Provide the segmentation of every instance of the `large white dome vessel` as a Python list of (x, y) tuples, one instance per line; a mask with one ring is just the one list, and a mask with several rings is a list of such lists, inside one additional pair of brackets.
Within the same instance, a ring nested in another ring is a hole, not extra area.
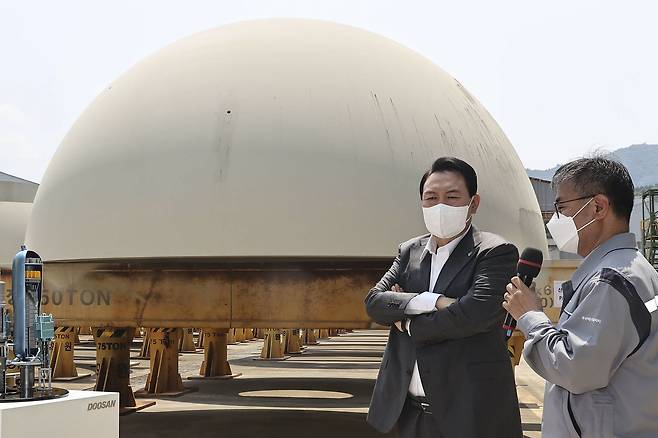
[(544, 228), (537, 201), (519, 158), (498, 125), (476, 99), (454, 79), (423, 56), (388, 39), (360, 29), (322, 21), (295, 19), (273, 19), (236, 23), (187, 37), (144, 59), (107, 87), (77, 120), (54, 155), (37, 194), (27, 232), (27, 243), (47, 260), (63, 260), (202, 256), (223, 257), (391, 257), (398, 243), (425, 231), (419, 206), (418, 185), (421, 174), (440, 155), (454, 155), (471, 163), (478, 172), (482, 204), (475, 223), (482, 228), (501, 234), (521, 247), (529, 245), (546, 250)]

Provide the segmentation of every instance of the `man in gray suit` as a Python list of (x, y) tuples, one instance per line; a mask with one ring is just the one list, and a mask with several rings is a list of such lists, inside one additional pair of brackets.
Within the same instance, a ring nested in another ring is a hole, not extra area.
[(399, 253), (389, 270), (365, 298), (366, 309), (371, 318), (380, 324), (391, 326), (388, 342), (373, 394), (367, 421), (380, 432), (388, 432), (397, 424), (400, 437), (437, 438), (517, 438), (522, 436), (520, 417), (513, 373), (501, 325), (506, 314), (501, 307), (506, 284), (514, 273), (518, 257), (518, 249), (497, 235), (477, 230), (471, 223), (479, 205), (476, 173), (468, 163), (453, 157), (438, 158), (420, 180), (420, 192), (424, 218), (430, 234), (414, 238), (399, 245)]

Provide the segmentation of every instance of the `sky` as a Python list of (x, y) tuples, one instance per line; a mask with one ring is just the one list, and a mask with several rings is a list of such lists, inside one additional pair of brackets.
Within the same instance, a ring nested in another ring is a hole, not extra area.
[(246, 19), (274, 17), (299, 17), (323, 19), (364, 28), (392, 39), (423, 54), (460, 81), (488, 109), (510, 139), (526, 168), (545, 169), (601, 148), (611, 150), (637, 143), (658, 143), (658, 79), (658, 36), (655, 21), (658, 16), (658, 1), (555, 0), (549, 1), (512, 0), (390, 1), (333, 0), (329, 1), (145, 1), (30, 1), (0, 0), (0, 171), (39, 182), (51, 158), (68, 129), (101, 90), (139, 60), (178, 39), (203, 30)]

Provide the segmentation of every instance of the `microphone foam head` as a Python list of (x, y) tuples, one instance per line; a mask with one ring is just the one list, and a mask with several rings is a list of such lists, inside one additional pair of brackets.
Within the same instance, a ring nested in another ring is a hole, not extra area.
[(541, 251), (535, 248), (528, 247), (522, 252), (517, 265), (517, 272), (520, 277), (529, 277), (534, 278), (539, 274), (543, 260), (543, 255)]

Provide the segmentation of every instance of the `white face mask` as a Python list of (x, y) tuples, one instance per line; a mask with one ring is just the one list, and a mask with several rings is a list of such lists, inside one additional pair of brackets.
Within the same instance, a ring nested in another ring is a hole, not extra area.
[(555, 212), (551, 219), (546, 225), (557, 246), (560, 251), (577, 254), (578, 250), (579, 238), (578, 232), (588, 226), (596, 220), (592, 218), (592, 220), (578, 229), (575, 224), (574, 220), (575, 216), (581, 212), (593, 199), (593, 197), (571, 217), (560, 214), (559, 218)]
[(423, 207), (423, 214), (425, 223), (428, 230), (431, 234), (440, 238), (445, 239), (454, 237), (464, 230), (466, 223), (469, 218), (468, 213), (472, 202), (472, 198), (467, 206), (456, 207), (443, 204), (439, 204), (427, 208)]

